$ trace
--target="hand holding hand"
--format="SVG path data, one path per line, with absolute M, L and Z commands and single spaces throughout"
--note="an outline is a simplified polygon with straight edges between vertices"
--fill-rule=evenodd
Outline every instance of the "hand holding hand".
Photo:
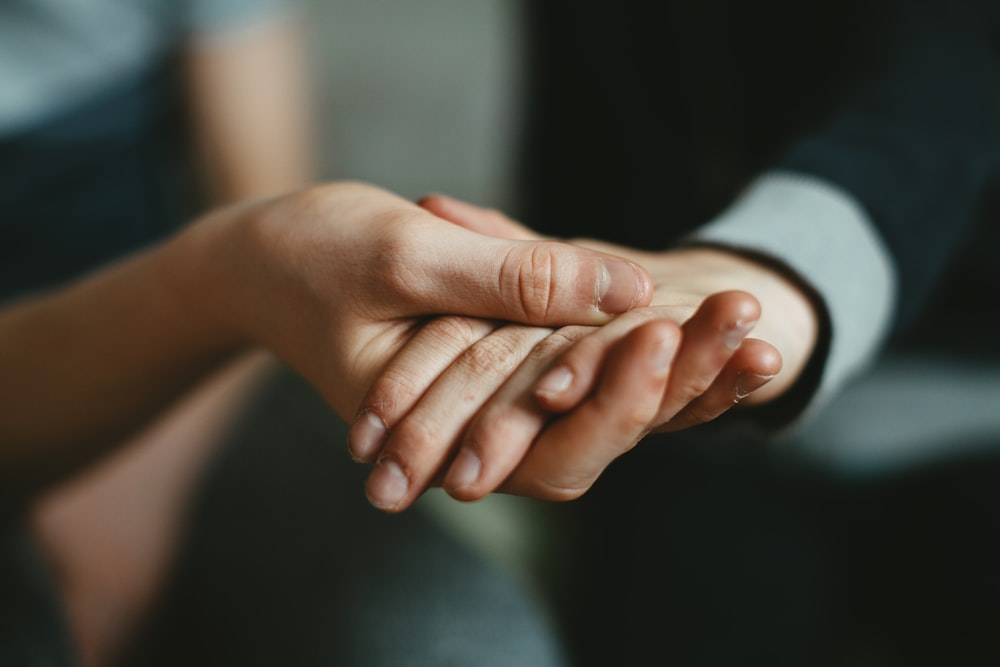
M 648 303 L 652 293 L 649 277 L 638 265 L 605 254 L 551 241 L 533 242 L 489 237 L 446 222 L 420 207 L 378 188 L 358 183 L 340 183 L 223 210 L 191 228 L 174 250 L 181 256 L 176 267 L 197 263 L 200 270 L 174 273 L 185 295 L 228 334 L 268 347 L 310 381 L 344 419 L 352 420 L 363 395 L 393 355 L 414 336 L 427 317 L 439 314 L 456 314 L 548 325 L 607 322 L 612 315 Z
M 788 311 L 768 320 L 763 329 L 791 353 L 792 369 L 764 401 L 786 390 L 802 367 L 816 336 L 810 303 L 793 286 L 771 270 L 729 253 L 701 249 L 648 254 L 594 242 L 581 242 L 652 266 L 657 287 L 652 307 L 635 310 L 599 328 L 566 327 L 554 332 L 524 327 L 494 329 L 495 325 L 467 331 L 465 347 L 445 371 L 429 371 L 414 361 L 427 359 L 430 342 L 416 338 L 392 363 L 364 401 L 369 413 L 392 429 L 392 436 L 366 448 L 369 456 L 381 448 L 379 461 L 368 483 L 368 493 L 375 504 L 392 512 L 406 507 L 431 483 L 439 482 L 456 498 L 475 499 L 495 489 L 550 499 L 574 498 L 586 491 L 607 464 L 652 431 L 676 430 L 712 420 L 741 400 L 756 396 L 780 377 L 781 357 L 776 346 L 759 339 L 743 339 L 761 316 L 759 300 L 732 285 L 750 285 L 777 308 L 804 306 L 800 320 L 790 320 Z M 423 202 L 428 209 L 472 229 L 490 234 L 538 239 L 537 235 L 495 213 L 436 196 Z

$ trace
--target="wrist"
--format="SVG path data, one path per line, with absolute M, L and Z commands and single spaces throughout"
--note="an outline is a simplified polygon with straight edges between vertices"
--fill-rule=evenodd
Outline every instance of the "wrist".
M 809 287 L 783 266 L 767 257 L 728 248 L 702 246 L 671 252 L 671 256 L 682 256 L 686 262 L 695 263 L 699 268 L 698 275 L 703 276 L 704 284 L 699 287 L 707 294 L 729 290 L 741 290 L 750 293 L 760 302 L 762 315 L 749 336 L 769 342 L 778 349 L 782 357 L 782 370 L 769 382 L 746 399 L 746 406 L 770 402 L 790 391 L 803 375 L 818 344 L 822 327 L 822 306 Z
M 221 353 L 234 352 L 251 345 L 256 339 L 247 307 L 247 290 L 251 288 L 237 261 L 247 242 L 239 238 L 251 217 L 244 205 L 216 210 L 198 219 L 164 246 L 158 260 L 167 301 L 173 304 L 172 310 L 188 320 L 187 325 L 196 346 Z

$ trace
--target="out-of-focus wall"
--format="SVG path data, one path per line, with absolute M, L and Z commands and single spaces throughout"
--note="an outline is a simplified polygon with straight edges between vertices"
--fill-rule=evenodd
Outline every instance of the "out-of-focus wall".
M 454 195 L 482 205 L 507 209 L 510 161 L 516 137 L 521 51 L 518 5 L 514 0 L 305 0 L 309 25 L 325 177 L 368 180 L 412 199 L 433 191 Z M 431 489 L 418 504 L 462 540 L 531 587 L 541 569 L 551 528 L 539 522 L 543 512 L 538 502 L 499 493 L 474 504 L 457 503 L 438 489 Z
M 443 192 L 489 206 L 502 206 L 506 200 L 510 150 L 513 143 L 519 72 L 519 23 L 516 3 L 510 0 L 305 0 L 315 81 L 325 177 L 361 179 L 385 186 L 407 197 L 417 197 L 430 191 Z

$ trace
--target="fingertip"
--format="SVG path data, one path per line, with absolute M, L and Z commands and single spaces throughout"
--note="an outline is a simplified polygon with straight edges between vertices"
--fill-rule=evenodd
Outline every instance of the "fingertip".
M 477 452 L 470 447 L 462 447 L 452 463 L 442 483 L 442 487 L 448 495 L 457 500 L 467 502 L 478 500 L 487 494 L 481 490 L 479 483 L 482 473 L 482 462 Z
M 388 428 L 382 419 L 371 410 L 364 410 L 350 427 L 347 440 L 349 452 L 355 461 L 361 463 L 372 463 L 381 450 L 388 435 Z
M 482 469 L 482 462 L 476 451 L 469 447 L 462 447 L 457 454 L 451 464 L 442 484 L 446 490 L 460 490 L 474 485 L 479 479 Z
M 378 461 L 366 480 L 365 487 L 366 496 L 370 504 L 381 511 L 389 513 L 398 513 L 408 506 L 407 497 L 409 490 L 409 479 L 405 472 L 397 462 L 390 458 L 383 458 Z
M 535 396 L 542 405 L 550 409 L 561 409 L 565 407 L 565 400 L 559 400 L 565 398 L 576 376 L 570 367 L 564 364 L 559 364 L 544 375 L 538 382 L 535 388 Z
M 783 360 L 780 351 L 773 345 L 765 341 L 754 338 L 746 338 L 738 354 L 746 372 L 767 376 L 777 375 L 783 367 Z

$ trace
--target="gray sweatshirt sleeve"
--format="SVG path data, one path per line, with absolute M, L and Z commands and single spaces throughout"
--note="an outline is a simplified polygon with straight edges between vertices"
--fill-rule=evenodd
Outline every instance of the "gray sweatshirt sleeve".
M 807 380 L 809 394 L 804 408 L 793 422 L 800 422 L 871 362 L 885 340 L 892 323 L 896 291 L 895 268 L 877 232 L 858 203 L 845 191 L 816 177 L 787 171 L 772 171 L 761 176 L 725 211 L 695 233 L 690 240 L 697 243 L 708 243 L 765 257 L 784 269 L 812 292 L 825 324 L 817 354 L 821 356 L 810 364 L 816 377 Z

